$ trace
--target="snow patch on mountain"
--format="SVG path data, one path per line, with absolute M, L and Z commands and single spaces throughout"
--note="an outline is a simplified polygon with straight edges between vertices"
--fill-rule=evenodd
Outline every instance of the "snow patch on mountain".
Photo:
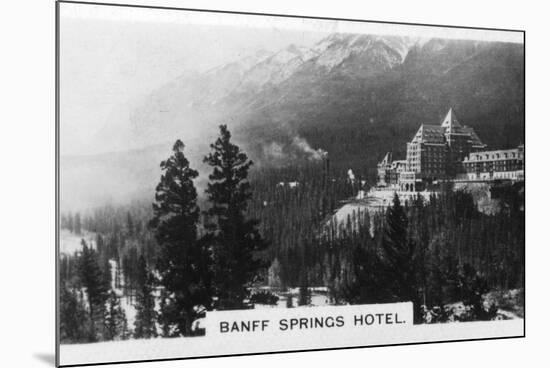
M 370 53 L 372 58 L 386 64 L 391 67 L 403 62 L 414 42 L 408 38 L 402 37 L 391 37 L 370 35 L 334 34 L 322 40 L 312 49 L 320 54 L 315 63 L 330 70 L 339 65 L 352 55 L 358 55 Z
M 316 52 L 306 47 L 299 46 L 292 44 L 286 48 L 275 53 L 253 66 L 245 73 L 243 81 L 243 86 L 255 86 L 276 85 L 287 79 L 306 61 L 316 56 Z

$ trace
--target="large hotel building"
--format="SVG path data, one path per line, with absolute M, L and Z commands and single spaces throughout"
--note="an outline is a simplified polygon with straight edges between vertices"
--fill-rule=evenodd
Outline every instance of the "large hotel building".
M 391 151 L 387 153 L 378 165 L 378 186 L 391 188 L 402 191 L 417 191 L 425 189 L 441 180 L 466 181 L 517 180 L 523 180 L 524 166 L 524 149 L 523 144 L 514 149 L 491 151 L 486 151 L 486 146 L 471 127 L 462 125 L 457 119 L 451 108 L 440 125 L 421 125 L 411 141 L 407 143 L 406 160 L 393 160 Z

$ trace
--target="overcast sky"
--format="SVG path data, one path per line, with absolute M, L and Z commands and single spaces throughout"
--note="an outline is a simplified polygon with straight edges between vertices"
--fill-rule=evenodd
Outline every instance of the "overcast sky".
M 88 144 L 95 133 L 107 124 L 124 125 L 128 123 L 128 115 L 136 102 L 156 88 L 189 71 L 202 71 L 247 55 L 261 49 L 276 51 L 290 44 L 309 46 L 331 33 L 338 32 L 449 38 L 515 42 L 523 42 L 523 34 L 511 32 L 468 30 L 452 28 L 422 27 L 356 22 L 349 22 L 227 14 L 87 5 L 61 3 L 60 62 L 61 154 L 79 154 L 96 153 L 96 149 Z

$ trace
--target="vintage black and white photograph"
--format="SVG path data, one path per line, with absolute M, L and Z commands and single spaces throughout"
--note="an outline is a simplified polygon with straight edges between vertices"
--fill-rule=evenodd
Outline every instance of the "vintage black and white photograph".
M 65 365 L 158 360 L 524 336 L 525 254 L 525 100 L 524 32 L 381 22 L 59 2 L 57 7 L 58 149 L 57 329 L 58 364 Z

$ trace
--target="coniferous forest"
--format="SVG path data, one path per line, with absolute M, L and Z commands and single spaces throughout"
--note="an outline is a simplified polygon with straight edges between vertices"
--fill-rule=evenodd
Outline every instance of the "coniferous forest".
M 284 298 L 283 307 L 307 306 L 312 304 L 312 292 L 323 292 L 331 304 L 359 304 L 413 301 L 415 323 L 485 320 L 499 319 L 499 309 L 507 309 L 522 317 L 524 274 L 524 192 L 522 183 L 493 189 L 492 195 L 499 200 L 499 209 L 489 214 L 479 211 L 474 198 L 469 192 L 444 185 L 428 199 L 419 196 L 403 202 L 396 194 L 389 208 L 367 209 L 350 213 L 345 221 L 337 221 L 333 215 L 343 204 L 369 188 L 368 180 L 332 169 L 329 160 L 295 162 L 276 167 L 255 167 L 245 152 L 234 143 L 227 127 L 221 125 L 218 137 L 205 154 L 204 161 L 210 169 L 207 188 L 194 186 L 199 173 L 191 166 L 185 154 L 185 142 L 177 140 L 160 165 L 162 173 L 151 199 L 122 206 L 105 206 L 81 213 L 61 213 L 61 230 L 82 239 L 79 250 L 71 254 L 63 253 L 59 261 L 60 335 L 62 343 L 84 343 L 135 338 L 194 336 L 204 334 L 199 322 L 206 311 L 254 308 L 258 303 L 275 305 Z M 452 307 L 458 303 L 464 308 L 458 315 Z M 510 301 L 510 290 L 519 302 Z M 299 290 L 296 297 L 290 294 L 291 289 Z

